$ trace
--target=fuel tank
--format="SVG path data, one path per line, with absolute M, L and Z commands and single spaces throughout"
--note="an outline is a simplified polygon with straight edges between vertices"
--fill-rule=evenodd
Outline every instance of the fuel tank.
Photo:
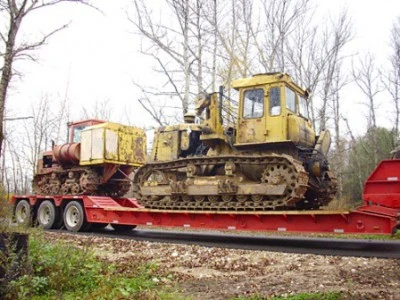
M 80 158 L 80 143 L 68 143 L 63 145 L 55 146 L 53 149 L 53 154 L 54 158 L 58 163 L 63 164 L 79 164 Z

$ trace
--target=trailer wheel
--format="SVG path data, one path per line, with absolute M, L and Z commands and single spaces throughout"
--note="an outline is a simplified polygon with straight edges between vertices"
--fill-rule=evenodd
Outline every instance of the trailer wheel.
M 26 226 L 30 225 L 32 220 L 31 219 L 33 215 L 32 209 L 28 201 L 26 200 L 20 200 L 17 204 L 15 208 L 15 217 L 17 224 Z
M 64 220 L 64 224 L 67 229 L 67 230 L 75 232 L 82 231 L 87 231 L 91 225 L 86 221 L 86 217 L 82 206 L 78 201 L 70 201 L 66 206 L 64 210 L 63 218 Z
M 131 225 L 115 224 L 110 224 L 113 229 L 117 232 L 125 232 L 133 230 L 135 227 L 136 229 L 136 225 Z
M 51 201 L 47 200 L 40 204 L 37 215 L 37 219 L 39 226 L 40 226 L 45 229 L 58 229 L 62 227 L 63 221 L 60 211 L 60 208 L 56 207 Z

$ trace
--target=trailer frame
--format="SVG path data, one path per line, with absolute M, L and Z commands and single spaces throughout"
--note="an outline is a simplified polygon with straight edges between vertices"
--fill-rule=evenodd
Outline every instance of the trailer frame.
M 364 202 L 364 205 L 354 210 L 341 210 L 335 211 L 327 210 L 289 211 L 216 211 L 166 210 L 148 209 L 141 207 L 134 198 L 118 198 L 103 196 L 94 196 L 82 195 L 76 196 L 62 195 L 52 196 L 30 195 L 18 195 L 12 197 L 11 201 L 16 207 L 15 215 L 18 215 L 18 203 L 23 203 L 26 211 L 28 202 L 30 209 L 27 216 L 20 218 L 25 221 L 37 219 L 38 212 L 42 203 L 53 203 L 57 220 L 63 218 L 65 227 L 71 231 L 83 231 L 88 230 L 91 224 L 101 224 L 106 225 L 110 224 L 115 228 L 128 230 L 138 225 L 145 226 L 193 228 L 207 230 L 211 229 L 239 231 L 299 232 L 313 233 L 360 234 L 393 234 L 400 226 L 400 210 L 396 208 L 390 208 Z M 74 209 L 70 215 L 65 213 L 72 205 Z M 46 228 L 46 224 L 39 220 L 39 224 Z M 57 227 L 55 223 L 47 228 Z M 66 215 L 71 219 L 66 222 Z M 75 221 L 82 224 L 75 225 Z M 80 204 L 82 211 L 78 210 Z

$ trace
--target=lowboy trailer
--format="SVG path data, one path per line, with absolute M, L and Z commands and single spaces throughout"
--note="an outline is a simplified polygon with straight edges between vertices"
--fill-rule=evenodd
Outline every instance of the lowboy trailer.
M 330 210 L 284 211 L 223 211 L 163 210 L 143 208 L 134 198 L 120 198 L 104 196 L 77 195 L 73 196 L 64 195 L 60 196 L 21 195 L 12 197 L 12 202 L 15 206 L 15 216 L 18 223 L 25 224 L 32 221 L 47 229 L 64 227 L 70 231 L 84 231 L 94 228 L 104 227 L 110 224 L 116 231 L 130 230 L 138 225 L 206 229 L 293 232 L 347 233 L 366 234 L 393 234 L 400 226 L 400 159 L 382 161 L 366 181 L 363 192 L 363 205 L 354 210 L 346 210 L 334 211 Z

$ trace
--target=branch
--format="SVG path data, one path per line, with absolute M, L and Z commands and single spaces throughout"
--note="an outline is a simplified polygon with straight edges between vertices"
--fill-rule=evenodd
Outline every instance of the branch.
M 138 101 L 141 105 L 151 116 L 160 126 L 164 126 L 168 122 L 166 122 L 161 119 L 165 119 L 165 118 L 161 109 L 157 111 L 155 107 L 148 97 L 147 94 L 151 92 L 146 91 L 143 87 L 136 83 L 137 82 L 132 81 L 133 85 L 134 85 L 140 89 L 144 96 L 143 98 L 139 98 Z
M 41 40 L 32 44 L 22 45 L 15 50 L 14 51 L 13 56 L 16 57 L 20 56 L 19 54 L 25 51 L 29 51 L 34 50 L 39 47 L 45 44 L 48 39 L 53 35 L 58 32 L 66 28 L 71 24 L 69 23 L 67 24 L 65 24 L 49 33 L 44 36 L 43 37 Z
M 167 76 L 168 80 L 173 87 L 175 91 L 177 96 L 179 97 L 182 102 L 183 100 L 182 96 L 181 96 L 179 91 L 172 78 L 159 58 L 156 58 L 164 72 L 165 75 Z
M 152 117 L 160 126 L 164 126 L 165 125 L 163 121 L 161 121 L 161 119 L 163 116 L 160 109 L 159 113 L 158 114 L 151 102 L 147 97 L 144 98 L 139 98 L 138 100 L 139 102 L 142 106 Z M 147 106 L 146 104 L 145 102 L 147 102 Z
M 43 2 L 43 0 L 41 5 L 35 6 L 38 2 L 38 0 L 33 0 L 31 6 L 28 7 L 25 14 L 31 11 L 39 9 L 46 7 L 53 6 L 62 2 L 67 2 L 69 3 L 74 2 L 83 5 L 87 6 L 96 10 L 102 13 L 103 13 L 101 10 L 94 6 L 84 0 L 55 0 L 47 2 Z
M 0 37 L 3 42 L 6 43 L 7 41 L 4 35 L 0 32 Z

